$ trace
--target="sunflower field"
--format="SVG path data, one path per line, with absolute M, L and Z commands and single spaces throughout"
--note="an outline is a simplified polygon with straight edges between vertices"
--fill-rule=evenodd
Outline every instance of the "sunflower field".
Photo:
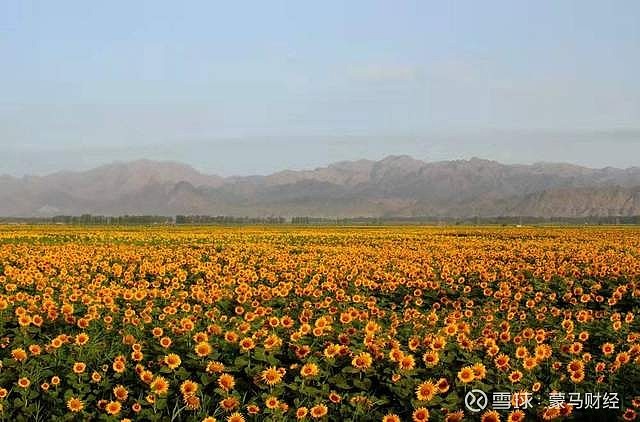
M 2 226 L 0 230 L 0 420 L 22 421 L 77 420 L 120 421 L 411 421 L 634 420 L 640 409 L 640 324 L 637 317 L 640 303 L 640 228 L 587 228 L 265 227 L 144 227 Z M 489 404 L 467 399 L 479 390 L 487 394 Z

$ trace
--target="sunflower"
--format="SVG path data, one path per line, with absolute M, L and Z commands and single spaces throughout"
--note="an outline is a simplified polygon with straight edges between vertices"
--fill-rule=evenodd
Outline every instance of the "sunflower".
M 117 385 L 117 386 L 113 388 L 113 393 L 117 400 L 120 401 L 125 401 L 127 398 L 129 393 L 127 389 L 123 386 L 121 385 Z
M 302 419 L 306 417 L 309 411 L 307 407 L 303 406 L 296 409 L 296 418 L 298 419 Z
M 575 343 L 572 343 L 569 349 L 570 353 L 575 354 L 579 354 L 583 350 L 583 346 L 582 343 L 578 342 L 573 342 Z
M 579 370 L 575 371 L 570 374 L 570 378 L 573 383 L 580 383 L 584 380 L 585 376 L 585 374 L 583 370 Z
M 567 366 L 568 373 L 572 373 L 578 371 L 583 371 L 584 369 L 584 364 L 582 361 L 578 360 L 571 360 Z
M 611 343 L 604 343 L 601 348 L 602 351 L 605 356 L 608 356 L 614 353 L 615 349 L 615 346 Z
M 373 359 L 372 359 L 371 355 L 367 352 L 361 352 L 352 359 L 352 365 L 356 368 L 362 371 L 363 371 L 371 367 Z
M 423 356 L 423 360 L 426 366 L 428 367 L 432 367 L 436 366 L 439 362 L 440 356 L 439 358 L 439 353 L 436 351 L 426 351 Z
M 448 413 L 445 419 L 446 422 L 459 422 L 463 420 L 464 416 L 464 411 L 460 410 L 450 413 Z
M 57 337 L 52 340 L 51 341 L 51 347 L 54 349 L 60 349 L 58 348 L 62 347 L 62 340 L 61 340 Z
M 162 376 L 158 376 L 153 379 L 153 380 L 150 385 L 150 388 L 152 392 L 158 395 L 163 395 L 167 394 L 169 386 L 169 382 L 163 377 Z
M 164 348 L 168 348 L 171 346 L 172 342 L 171 338 L 164 336 L 166 337 L 162 337 L 159 341 L 160 345 Z
M 415 360 L 412 354 L 404 354 L 398 363 L 400 371 L 409 371 L 415 368 Z
M 510 382 L 515 384 L 522 380 L 523 375 L 521 371 L 516 370 L 516 371 L 511 372 L 508 378 L 509 378 Z
M 223 409 L 224 410 L 228 412 L 232 411 L 239 407 L 240 403 L 238 399 L 234 396 L 227 396 L 227 397 L 220 401 L 220 405 Z
M 521 422 L 525 420 L 526 414 L 521 410 L 515 410 L 511 412 L 510 412 L 507 418 L 507 422 Z
M 212 351 L 212 349 L 211 345 L 207 342 L 201 342 L 196 344 L 195 349 L 195 353 L 200 357 L 205 357 L 209 355 Z
M 522 346 L 518 346 L 520 347 L 517 347 L 516 352 L 515 354 L 518 359 L 523 359 L 529 355 L 529 353 L 526 347 Z
M 152 372 L 148 370 L 144 370 L 139 373 L 139 376 L 140 380 L 146 384 L 150 384 L 154 381 L 154 376 Z
M 92 371 L 91 378 L 92 382 L 97 383 L 101 381 L 102 377 L 102 376 L 99 372 L 95 371 L 93 373 Z
M 209 373 L 220 373 L 224 371 L 225 367 L 223 363 L 216 361 L 211 361 L 207 363 L 206 370 Z
M 221 374 L 217 381 L 218 386 L 226 392 L 234 388 L 235 384 L 235 379 L 233 375 L 226 373 L 222 373 L 224 374 Z
M 571 414 L 573 411 L 573 405 L 569 404 L 565 402 L 561 404 L 559 409 L 560 411 L 560 415 L 565 417 L 571 415 Z
M 416 396 L 419 401 L 431 401 L 438 392 L 438 388 L 434 382 L 430 380 L 427 381 L 423 382 L 417 386 L 415 392 L 416 392 Z
M 74 373 L 78 374 L 82 374 L 85 370 L 86 368 L 86 364 L 82 362 L 75 362 L 72 369 Z
M 14 360 L 18 362 L 24 362 L 27 358 L 27 353 L 24 349 L 20 348 L 16 348 L 11 351 L 11 355 Z
M 332 359 L 336 357 L 340 351 L 340 346 L 335 344 L 328 344 L 330 345 L 326 346 L 323 352 L 324 356 L 328 359 Z
M 458 372 L 457 376 L 460 381 L 466 384 L 472 382 L 475 378 L 475 373 L 472 366 L 465 366 Z
M 445 393 L 449 390 L 450 386 L 448 380 L 445 378 L 441 378 L 437 381 L 436 385 L 438 389 L 439 393 Z
M 166 355 L 163 360 L 166 365 L 172 370 L 178 368 L 181 364 L 181 359 L 179 355 L 173 353 L 169 353 L 171 354 Z
M 270 396 L 265 399 L 265 405 L 267 408 L 272 410 L 278 408 L 280 404 L 279 400 L 275 397 L 274 396 Z
M 631 359 L 631 358 L 628 352 L 624 351 L 617 354 L 615 360 L 619 365 L 623 365 L 628 363 Z
M 254 404 L 249 404 L 246 406 L 247 412 L 250 415 L 255 415 L 259 413 L 260 412 L 260 408 L 258 405 Z
M 341 402 L 342 400 L 342 396 L 340 396 L 337 392 L 332 390 L 329 394 L 328 397 L 329 401 L 330 401 L 335 404 L 337 404 Z
M 200 408 L 201 402 L 199 397 L 194 395 L 188 395 L 190 396 L 185 396 L 184 395 L 183 400 L 187 409 L 192 410 L 196 410 Z
M 500 416 L 498 412 L 494 410 L 490 411 L 488 411 L 484 412 L 481 416 L 481 422 L 500 422 Z
M 322 404 L 318 404 L 314 406 L 313 406 L 310 410 L 311 417 L 317 419 L 324 417 L 328 413 L 328 409 L 326 405 Z
M 284 375 L 277 368 L 272 366 L 264 370 L 260 374 L 260 379 L 268 385 L 273 386 L 281 382 Z
M 249 337 L 244 337 L 246 338 L 241 339 L 239 343 L 242 352 L 247 352 L 255 348 L 255 343 L 253 339 Z
M 228 331 L 230 332 L 226 332 L 224 336 L 225 340 L 230 343 L 236 343 L 238 340 L 238 334 L 232 331 Z
M 538 363 L 537 359 L 538 358 L 529 356 L 524 359 L 523 364 L 523 368 L 528 371 L 530 371 L 536 367 Z
M 25 327 L 31 324 L 32 320 L 32 318 L 28 315 L 21 315 L 18 319 L 18 321 L 19 325 Z
M 319 370 L 318 366 L 314 363 L 306 363 L 301 367 L 300 372 L 301 376 L 306 378 L 307 377 L 313 377 L 319 374 Z
M 428 409 L 424 407 L 420 407 L 420 408 L 415 409 L 412 414 L 412 422 L 424 422 L 429 420 L 430 414 Z
M 472 366 L 472 369 L 474 373 L 474 379 L 480 380 L 484 378 L 486 375 L 486 367 L 481 363 L 477 363 Z
M 117 373 L 122 373 L 125 371 L 126 367 L 125 363 L 123 359 L 117 359 L 113 362 L 112 367 L 112 369 Z
M 86 345 L 89 340 L 89 335 L 84 332 L 82 332 L 75 336 L 74 344 L 81 346 Z
M 196 394 L 199 388 L 199 384 L 195 382 L 190 380 L 184 380 L 180 386 L 180 390 L 183 395 L 183 396 L 188 397 Z
M 79 412 L 84 409 L 84 404 L 79 398 L 75 397 L 72 397 L 68 399 L 66 404 L 68 409 L 72 412 Z
M 399 362 L 402 358 L 404 355 L 404 353 L 398 348 L 393 348 L 389 353 L 389 357 L 391 361 L 395 362 Z
M 552 354 L 552 348 L 547 344 L 541 344 L 537 346 L 536 345 L 535 351 L 534 353 L 536 358 L 540 361 L 550 358 Z
M 245 422 L 245 418 L 244 417 L 241 413 L 236 412 L 227 417 L 226 422 Z
M 108 414 L 113 416 L 119 414 L 121 410 L 122 407 L 119 401 L 110 401 L 110 402 L 106 404 L 105 409 Z

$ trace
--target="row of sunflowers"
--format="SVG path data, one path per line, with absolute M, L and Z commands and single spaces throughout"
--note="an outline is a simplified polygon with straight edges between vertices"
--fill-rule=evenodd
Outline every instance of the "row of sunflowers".
M 635 419 L 640 408 L 640 328 L 637 316 L 640 300 L 640 230 L 609 228 L 429 228 L 419 227 L 335 228 L 201 227 L 133 228 L 0 226 L 0 419 L 20 421 L 79 420 L 128 421 L 376 421 L 479 420 L 486 421 Z M 466 401 L 472 391 L 509 393 L 507 403 L 476 408 Z M 582 406 L 567 399 L 574 394 L 616 396 L 607 406 Z

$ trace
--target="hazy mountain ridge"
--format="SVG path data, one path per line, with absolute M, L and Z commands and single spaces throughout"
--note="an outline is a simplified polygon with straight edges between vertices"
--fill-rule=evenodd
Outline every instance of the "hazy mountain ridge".
M 538 163 L 530 165 L 507 165 L 484 159 L 426 162 L 406 156 L 390 156 L 378 161 L 363 160 L 338 162 L 325 167 L 301 171 L 285 170 L 265 176 L 223 177 L 203 174 L 183 163 L 142 160 L 125 163 L 114 163 L 83 172 L 60 172 L 45 176 L 27 176 L 20 178 L 0 175 L 0 216 L 43 216 L 61 214 L 76 215 L 86 213 L 106 215 L 141 214 L 175 215 L 180 214 L 263 216 L 267 215 L 340 217 L 361 216 L 448 216 L 453 217 L 486 216 L 517 216 L 564 217 L 630 215 L 640 215 L 640 167 L 623 169 L 611 168 L 595 169 L 562 163 Z

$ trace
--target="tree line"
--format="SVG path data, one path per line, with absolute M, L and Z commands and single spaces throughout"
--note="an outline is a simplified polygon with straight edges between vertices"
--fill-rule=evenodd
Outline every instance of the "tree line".
M 0 217 L 0 224 L 58 224 L 81 225 L 253 225 L 360 225 L 409 225 L 413 224 L 436 225 L 548 225 L 552 224 L 567 225 L 640 225 L 640 215 L 636 216 L 571 217 L 532 217 L 528 216 L 514 217 L 468 217 L 464 218 L 419 216 L 411 217 L 365 217 L 331 218 L 307 216 L 296 216 L 292 217 L 274 216 L 257 217 L 239 216 L 180 215 L 172 216 L 144 215 L 133 215 L 111 216 L 84 214 L 79 216 L 63 215 L 51 217 Z

